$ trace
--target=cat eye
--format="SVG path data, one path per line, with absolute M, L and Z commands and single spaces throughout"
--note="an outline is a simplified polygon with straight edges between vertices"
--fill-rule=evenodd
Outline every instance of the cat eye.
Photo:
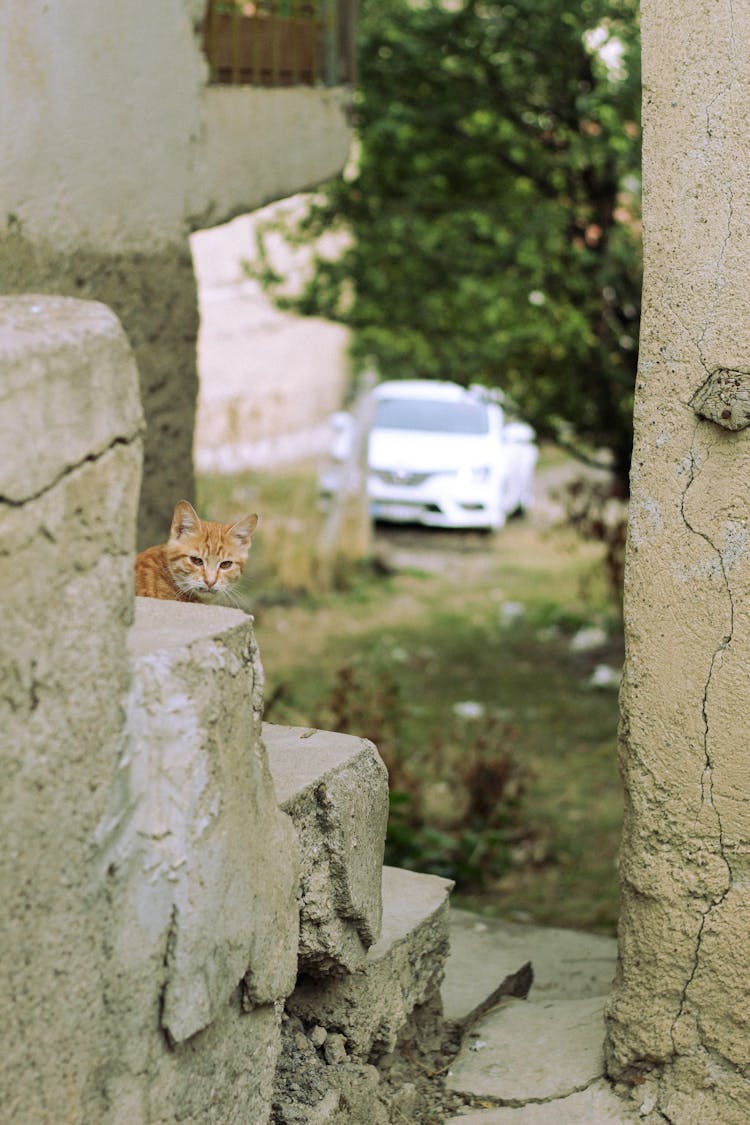
M 232 560 L 223 560 L 220 564 L 220 569 L 224 570 L 228 569 L 233 565 Z
M 190 562 L 196 566 L 203 566 L 203 558 L 195 556 L 190 556 Z

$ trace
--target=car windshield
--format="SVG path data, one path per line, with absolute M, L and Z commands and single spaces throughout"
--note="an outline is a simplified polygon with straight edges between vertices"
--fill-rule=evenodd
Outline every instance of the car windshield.
M 485 434 L 489 432 L 489 423 L 486 407 L 481 403 L 462 401 L 448 401 L 394 397 L 377 400 L 375 424 L 377 428 L 445 433 L 476 434 Z

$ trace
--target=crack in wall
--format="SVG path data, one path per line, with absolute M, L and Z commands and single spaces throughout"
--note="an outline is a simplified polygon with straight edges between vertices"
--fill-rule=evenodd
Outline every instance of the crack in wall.
M 159 994 L 158 1007 L 158 1022 L 166 1047 L 172 1051 L 175 1047 L 176 1043 L 166 1023 L 167 991 L 169 987 L 178 936 L 179 922 L 179 913 L 177 905 L 173 904 L 171 909 L 169 923 L 166 933 L 163 958 L 162 962 L 164 973 L 163 983 Z
M 689 531 L 705 541 L 716 556 L 722 577 L 729 607 L 729 631 L 722 638 L 711 657 L 701 702 L 704 766 L 701 776 L 701 806 L 712 809 L 716 822 L 719 855 L 727 870 L 727 881 L 723 892 L 705 904 L 696 936 L 692 969 L 683 987 L 677 1012 L 670 1028 L 670 1034 L 675 1054 L 679 1054 L 675 1037 L 676 1027 L 685 1009 L 688 992 L 698 970 L 705 926 L 710 915 L 727 897 L 733 881 L 733 871 L 725 850 L 725 842 L 721 814 L 715 800 L 714 787 L 714 764 L 711 753 L 710 726 L 708 707 L 709 694 L 718 662 L 731 643 L 734 633 L 735 609 L 733 594 L 722 551 L 707 533 L 694 525 L 688 517 L 685 506 L 688 493 L 696 479 L 698 468 L 695 453 L 695 441 L 700 423 L 696 421 L 689 457 L 690 471 L 688 480 L 682 494 L 680 508 L 683 521 Z
M 104 446 L 86 455 L 77 462 L 67 465 L 39 490 L 20 497 L 13 497 L 0 494 L 0 504 L 13 508 L 21 508 L 27 504 L 35 502 L 54 490 L 67 478 L 80 470 L 86 465 L 96 463 L 113 450 L 119 446 L 130 446 L 141 439 L 142 430 L 140 429 L 130 435 L 121 435 L 114 438 Z

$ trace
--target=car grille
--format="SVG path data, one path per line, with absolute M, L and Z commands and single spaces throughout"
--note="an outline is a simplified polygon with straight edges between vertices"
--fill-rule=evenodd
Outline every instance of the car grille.
M 375 470 L 372 473 L 373 477 L 385 484 L 392 485 L 410 487 L 416 487 L 422 484 L 432 476 L 432 473 L 419 473 L 406 471 L 392 470 L 379 471 Z

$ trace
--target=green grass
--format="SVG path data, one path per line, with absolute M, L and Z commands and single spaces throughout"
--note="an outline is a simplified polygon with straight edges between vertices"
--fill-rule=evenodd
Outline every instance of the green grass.
M 458 879 L 457 901 L 489 913 L 612 934 L 617 920 L 618 884 L 615 863 L 619 841 L 622 803 L 616 763 L 617 698 L 615 692 L 589 689 L 587 679 L 598 661 L 620 662 L 622 655 L 617 609 L 610 598 L 597 550 L 564 530 L 540 530 L 523 523 L 509 525 L 495 539 L 476 536 L 414 536 L 415 554 L 383 576 L 365 566 L 353 575 L 348 589 L 337 593 L 292 595 L 275 564 L 273 535 L 264 543 L 262 533 L 303 517 L 295 506 L 312 515 L 305 477 L 280 481 L 256 475 L 234 481 L 201 482 L 201 511 L 221 520 L 255 509 L 267 514 L 251 556 L 246 595 L 256 613 L 256 630 L 266 672 L 267 717 L 272 722 L 346 729 L 377 742 L 391 773 L 392 802 L 389 859 Z M 571 653 L 569 639 L 579 625 L 603 623 L 612 635 L 610 651 L 584 656 Z M 463 701 L 481 705 L 482 719 L 461 718 L 453 708 Z M 520 603 L 524 615 L 508 622 L 507 604 Z M 421 551 L 445 561 L 436 570 Z

